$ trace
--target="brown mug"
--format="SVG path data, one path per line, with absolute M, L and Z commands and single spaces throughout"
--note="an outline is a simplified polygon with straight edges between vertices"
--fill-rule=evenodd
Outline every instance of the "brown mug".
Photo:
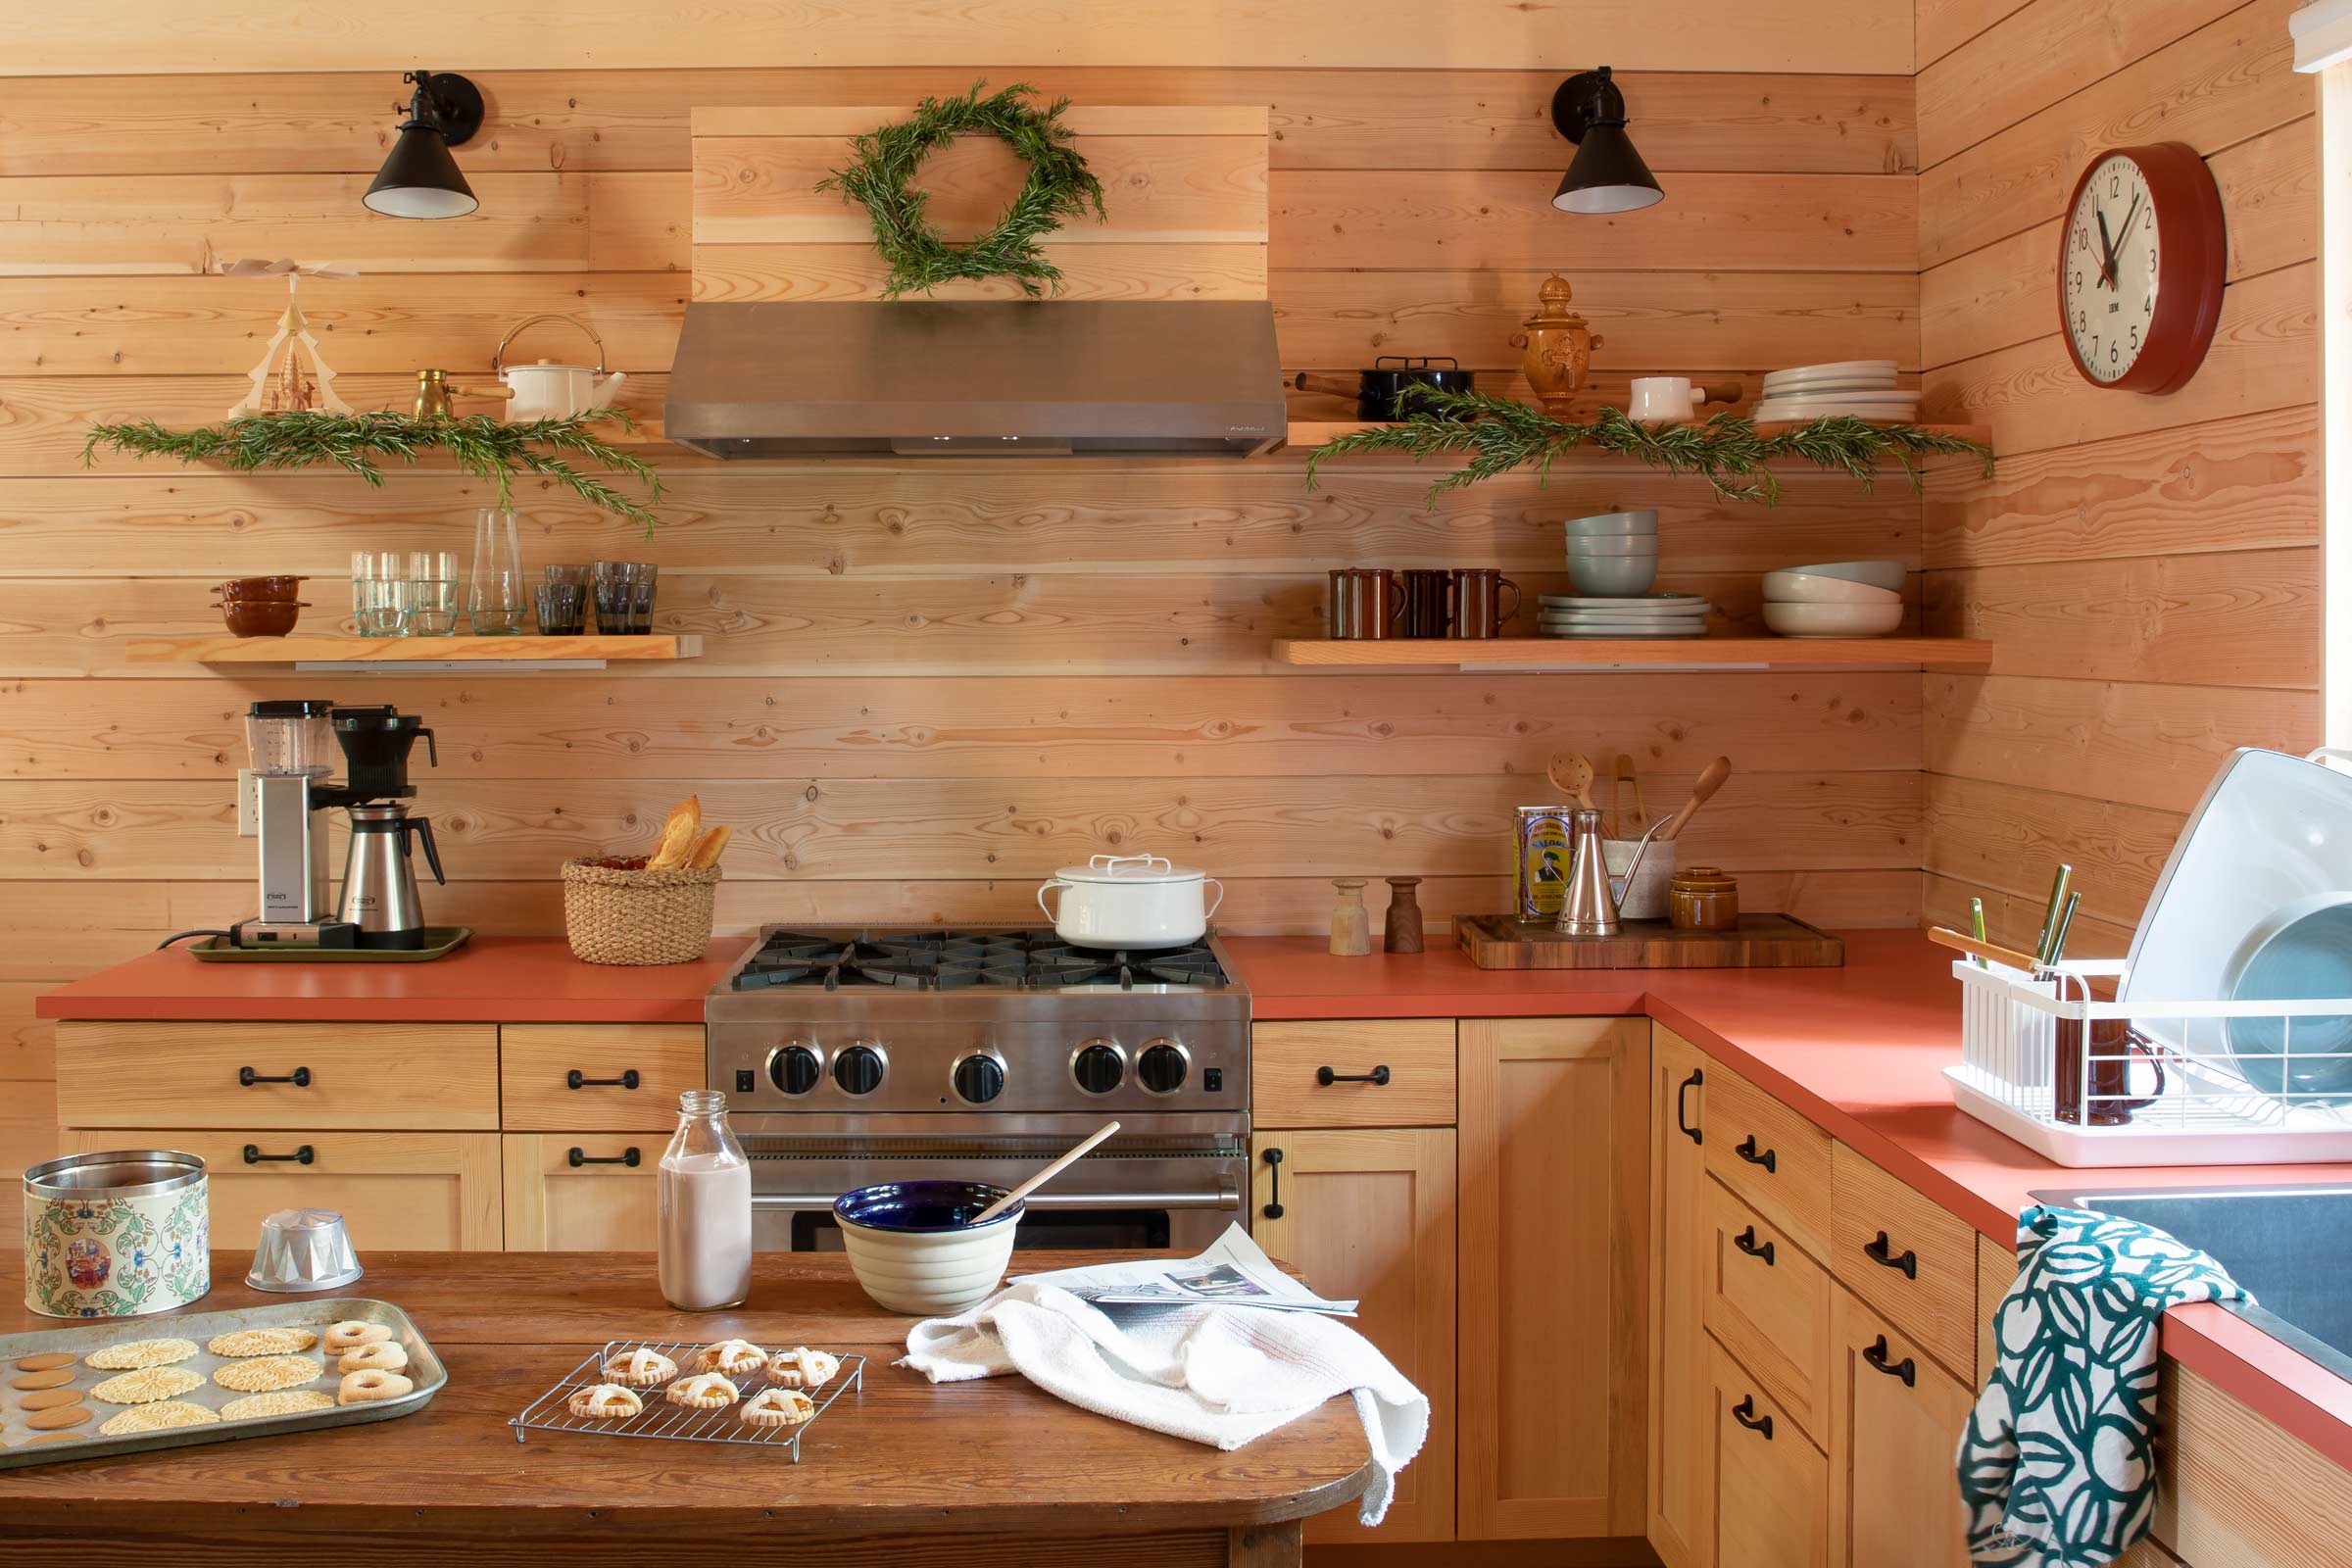
M 1450 609 L 1448 634 L 1451 638 L 1465 640 L 1487 640 L 1500 637 L 1503 625 L 1516 613 L 1521 604 L 1520 588 L 1496 568 L 1455 568 L 1450 575 Z M 1506 607 L 1502 597 L 1506 589 L 1510 598 Z
M 2152 1104 L 2164 1092 L 2166 1080 L 2161 1048 L 2123 1019 L 2060 1019 L 2055 1021 L 2054 1115 L 2062 1124 L 2111 1126 L 2132 1122 L 2134 1111 Z M 2131 1098 L 2130 1079 L 2132 1053 L 2140 1053 L 2155 1072 L 2154 1087 L 2146 1098 Z M 2083 1046 L 2086 1028 L 2090 1046 Z
M 1396 623 L 1401 618 L 1405 606 L 1402 585 L 1396 573 L 1387 568 L 1334 568 L 1330 573 L 1330 593 L 1327 605 L 1327 632 L 1330 638 L 1344 640 L 1386 639 L 1395 634 Z
M 1406 569 L 1398 574 L 1402 583 L 1403 606 L 1399 635 L 1407 638 L 1445 638 L 1452 619 L 1450 607 L 1452 572 L 1445 568 Z

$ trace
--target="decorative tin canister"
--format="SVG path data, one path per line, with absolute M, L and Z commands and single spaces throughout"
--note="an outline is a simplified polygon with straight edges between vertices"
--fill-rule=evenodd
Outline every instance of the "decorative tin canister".
M 26 1307 L 54 1317 L 130 1317 L 166 1311 L 196 1301 L 210 1291 L 209 1203 L 205 1162 L 191 1153 L 164 1151 L 124 1151 L 72 1155 L 30 1167 L 24 1176 L 24 1235 Z
M 1570 826 L 1566 807 L 1519 807 L 1516 811 L 1515 857 L 1517 912 L 1521 919 L 1557 918 L 1563 902 L 1569 866 Z

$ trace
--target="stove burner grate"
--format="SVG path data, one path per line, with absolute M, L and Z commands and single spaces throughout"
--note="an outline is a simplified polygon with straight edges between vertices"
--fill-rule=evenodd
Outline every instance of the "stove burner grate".
M 945 930 L 876 935 L 861 931 L 849 940 L 785 931 L 771 933 L 732 978 L 733 989 L 879 986 L 918 990 L 954 990 L 975 985 L 1040 990 L 1086 986 L 1115 986 L 1128 990 L 1139 984 L 1213 987 L 1225 985 L 1227 977 L 1204 943 L 1152 950 L 1090 950 L 1066 944 L 1049 931 L 976 932 Z

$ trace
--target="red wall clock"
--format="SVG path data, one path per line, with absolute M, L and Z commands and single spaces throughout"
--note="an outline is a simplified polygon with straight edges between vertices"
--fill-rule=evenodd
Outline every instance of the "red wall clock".
M 2221 309 L 2227 267 L 2225 220 L 2218 187 L 2202 157 L 2186 143 L 2170 142 L 2111 150 L 2094 158 L 2080 177 L 2068 206 L 2059 261 L 2058 291 L 2063 336 L 2079 371 L 2095 387 L 2166 394 L 2191 378 L 2209 348 Z

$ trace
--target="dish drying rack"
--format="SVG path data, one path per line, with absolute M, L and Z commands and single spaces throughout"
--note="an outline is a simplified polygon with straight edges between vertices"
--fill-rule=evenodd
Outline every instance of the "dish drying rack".
M 2297 1021 L 2352 1019 L 2352 998 L 2286 1002 L 2102 1002 L 2094 999 L 2091 982 L 2123 979 L 2129 966 L 2114 960 L 2066 960 L 2037 972 L 1965 958 L 1952 965 L 1963 987 L 1963 1061 L 1943 1069 L 1959 1107 L 2064 1167 L 2315 1162 L 2352 1159 L 2352 1091 L 2286 1090 L 2300 1065 L 2352 1058 L 2352 1052 L 2298 1047 Z M 2230 1020 L 2278 1020 L 2281 1047 L 2276 1052 L 2231 1051 L 2222 1042 Z M 2092 1093 L 2091 1067 L 2127 1057 L 2125 1093 Z M 2093 1045 L 2092 1024 L 2122 1019 L 2147 1043 L 2135 1051 L 2127 1037 Z M 2278 1091 L 2255 1086 L 2240 1063 L 2278 1062 Z M 2152 1088 L 2151 1051 L 2163 1070 L 2163 1088 L 2149 1104 L 2137 1103 Z M 2128 1118 L 2101 1125 L 2100 1114 Z
M 602 1368 L 614 1357 L 641 1348 L 661 1353 L 679 1367 L 681 1379 L 703 1342 L 666 1342 L 621 1340 L 609 1342 L 510 1420 L 518 1444 L 525 1443 L 529 1431 L 565 1432 L 613 1437 L 698 1442 L 783 1448 L 797 1465 L 801 1442 L 842 1394 L 861 1387 L 865 1355 L 843 1354 L 835 1377 L 812 1395 L 816 1406 L 808 1419 L 793 1427 L 752 1426 L 739 1419 L 740 1404 L 771 1383 L 764 1368 L 756 1375 L 734 1379 L 743 1398 L 713 1410 L 667 1403 L 663 1388 L 636 1391 L 646 1403 L 638 1415 L 618 1420 L 570 1414 L 567 1403 L 575 1392 L 607 1381 Z

